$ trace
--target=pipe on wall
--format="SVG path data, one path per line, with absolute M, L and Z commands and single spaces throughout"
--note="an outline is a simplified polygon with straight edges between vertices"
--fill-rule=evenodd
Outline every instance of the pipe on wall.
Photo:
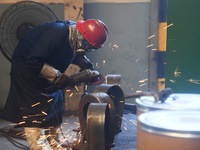
M 167 35 L 167 16 L 168 4 L 168 0 L 159 0 L 159 19 L 158 36 L 158 45 L 157 62 L 157 82 L 158 90 L 161 90 L 165 88 L 165 71 L 166 57 L 166 53 Z

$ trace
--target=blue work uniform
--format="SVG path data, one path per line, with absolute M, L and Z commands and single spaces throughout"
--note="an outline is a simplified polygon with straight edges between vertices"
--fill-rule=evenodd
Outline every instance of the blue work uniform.
M 69 39 L 69 26 L 75 24 L 75 22 L 67 20 L 65 21 L 57 21 L 48 23 L 38 26 L 34 28 L 21 40 L 19 42 L 13 53 L 12 58 L 12 62 L 10 75 L 11 83 L 9 92 L 2 116 L 5 120 L 16 123 L 20 126 L 29 127 L 46 127 L 51 126 L 58 125 L 62 123 L 62 117 L 64 110 L 64 101 L 63 94 L 61 89 L 54 91 L 48 92 L 46 89 L 53 84 L 41 77 L 40 72 L 45 62 L 61 72 L 63 72 L 67 69 L 71 62 L 73 58 L 73 50 L 70 46 Z

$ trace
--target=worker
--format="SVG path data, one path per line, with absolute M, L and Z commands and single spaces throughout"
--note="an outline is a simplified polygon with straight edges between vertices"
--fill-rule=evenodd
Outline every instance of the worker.
M 83 69 L 92 69 L 93 67 L 91 62 L 84 56 L 76 54 L 80 52 L 89 52 L 102 47 L 106 41 L 108 36 L 108 30 L 105 24 L 100 19 L 90 19 L 86 20 L 81 20 L 74 22 L 70 20 L 49 22 L 35 27 L 22 39 L 20 40 L 13 53 L 12 58 L 11 73 L 10 71 L 11 83 L 9 92 L 2 116 L 5 120 L 16 123 L 20 127 L 24 127 L 26 138 L 31 150 L 36 150 L 44 149 L 39 141 L 41 137 L 42 133 L 40 129 L 49 129 L 45 130 L 50 135 L 54 135 L 55 142 L 59 143 L 60 142 L 57 134 L 55 134 L 57 129 L 59 129 L 61 124 L 64 110 L 64 100 L 62 90 L 68 86 L 74 86 L 74 82 L 68 75 L 64 74 L 65 71 L 72 62 L 78 65 Z M 58 145 L 49 143 L 51 147 L 56 150 Z M 83 57 L 80 59 L 76 58 L 79 56 Z M 97 80 L 102 80 L 98 78 Z

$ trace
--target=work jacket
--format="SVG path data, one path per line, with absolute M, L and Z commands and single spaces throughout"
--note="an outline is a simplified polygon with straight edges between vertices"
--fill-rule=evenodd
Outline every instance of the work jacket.
M 69 43 L 69 26 L 76 23 L 69 21 L 55 21 L 38 26 L 32 29 L 18 44 L 16 48 L 13 53 L 12 60 L 11 70 L 10 75 L 11 83 L 9 92 L 3 113 L 3 119 L 13 122 L 20 126 L 29 127 L 45 127 L 49 126 L 58 125 L 62 123 L 62 117 L 64 109 L 64 102 L 63 95 L 61 90 L 51 91 L 46 90 L 49 86 L 53 85 L 49 81 L 41 77 L 40 72 L 45 62 L 61 72 L 65 71 L 71 62 L 73 58 L 73 51 Z

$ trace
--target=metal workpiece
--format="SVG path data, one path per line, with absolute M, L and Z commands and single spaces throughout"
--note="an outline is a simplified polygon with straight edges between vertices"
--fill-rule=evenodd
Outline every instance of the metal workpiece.
M 114 104 L 112 100 L 108 94 L 101 92 L 97 92 L 99 93 L 93 93 L 86 95 L 84 95 L 81 99 L 80 103 L 79 104 L 78 116 L 80 124 L 80 129 L 83 136 L 83 141 L 84 141 L 87 135 L 86 134 L 86 129 L 87 121 L 86 123 L 88 108 L 91 103 L 104 103 L 108 104 L 108 105 L 110 112 L 110 122 L 112 122 L 108 125 L 109 131 L 109 143 L 110 147 L 113 147 L 114 145 L 114 131 L 115 115 L 116 113 Z
M 105 76 L 105 80 L 106 84 L 120 85 L 121 79 L 121 75 L 119 74 L 109 74 Z
M 110 150 L 109 139 L 110 133 L 109 135 L 110 130 L 109 125 L 111 123 L 110 120 L 110 113 L 109 104 L 105 103 L 90 103 L 88 107 L 87 116 L 86 137 L 86 144 L 87 150 Z
M 95 89 L 94 88 L 94 93 L 101 92 L 107 93 L 110 97 L 112 100 L 114 104 L 115 110 L 115 121 L 114 132 L 117 133 L 121 131 L 121 126 L 123 114 L 125 102 L 123 90 L 118 85 L 106 84 L 102 84 L 98 86 L 97 85 Z

